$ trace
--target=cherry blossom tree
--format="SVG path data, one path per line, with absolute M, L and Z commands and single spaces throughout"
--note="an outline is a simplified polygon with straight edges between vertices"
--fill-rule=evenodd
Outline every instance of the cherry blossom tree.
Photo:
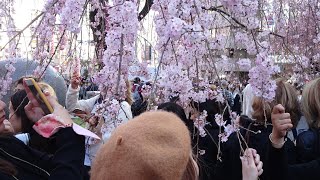
M 154 21 L 157 40 L 154 48 L 157 53 L 157 66 L 155 75 L 152 80 L 152 89 L 148 91 L 149 97 L 149 109 L 155 107 L 158 103 L 168 101 L 170 97 L 179 97 L 179 102 L 187 111 L 192 102 L 204 102 L 209 99 L 226 105 L 228 111 L 224 111 L 217 115 L 215 119 L 218 124 L 225 129 L 219 136 L 221 141 L 225 141 L 232 132 L 240 130 L 235 124 L 225 125 L 221 118 L 225 112 L 230 112 L 230 119 L 235 120 L 222 89 L 212 89 L 210 82 L 216 81 L 221 85 L 220 74 L 235 68 L 243 68 L 249 70 L 250 83 L 254 90 L 255 95 L 261 97 L 265 101 L 272 101 L 275 95 L 276 86 L 273 76 L 277 74 L 292 72 L 297 72 L 298 76 L 305 76 L 313 78 L 319 75 L 315 70 L 318 66 L 320 37 L 319 32 L 319 23 L 320 13 L 318 0 L 258 0 L 160 0 L 47 0 L 42 12 L 32 21 L 25 28 L 32 26 L 33 32 L 37 45 L 33 53 L 34 60 L 39 61 L 40 65 L 34 72 L 40 78 L 58 50 L 66 50 L 69 59 L 76 65 L 75 72 L 79 71 L 81 55 L 77 50 L 77 39 L 82 32 L 83 20 L 89 17 L 95 45 L 95 57 L 91 58 L 92 63 L 99 63 L 101 68 L 94 72 L 94 78 L 99 87 L 104 99 L 97 112 L 110 114 L 109 118 L 116 120 L 116 114 L 120 107 L 120 102 L 125 100 L 130 67 L 136 66 L 141 69 L 135 72 L 140 75 L 148 75 L 146 65 L 138 62 L 135 48 L 141 23 L 151 10 L 155 12 Z M 8 71 L 4 78 L 0 79 L 0 97 L 6 93 L 11 82 L 10 77 L 13 70 L 14 57 L 18 55 L 16 45 L 23 30 L 9 35 L 10 41 L 0 50 L 8 53 L 7 59 L 13 59 L 6 67 Z M 8 12 L 9 5 L 1 6 L 0 15 L 10 20 L 5 26 L 9 29 L 15 28 Z M 205 124 L 206 112 L 201 112 L 195 123 L 202 135 L 206 134 L 203 128 Z M 242 58 L 234 58 L 229 54 L 242 49 L 248 57 Z M 290 64 L 289 69 L 278 66 L 277 62 L 285 62 Z M 143 7 L 139 13 L 139 7 Z

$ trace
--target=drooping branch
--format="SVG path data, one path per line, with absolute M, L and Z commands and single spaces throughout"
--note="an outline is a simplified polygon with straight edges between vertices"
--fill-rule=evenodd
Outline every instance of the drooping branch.
M 22 30 L 18 31 L 18 33 L 13 36 L 0 50 L 0 52 L 5 49 L 5 47 L 17 37 L 21 35 L 27 28 L 40 18 L 45 12 L 41 12 L 38 16 L 33 19 L 30 23 L 25 26 Z
M 91 26 L 91 28 L 93 32 L 94 40 L 97 44 L 97 47 L 95 48 L 101 47 L 101 43 L 102 44 L 104 49 L 108 48 L 102 43 L 104 43 L 105 31 L 105 18 L 108 17 L 108 13 L 104 18 L 100 18 L 97 26 L 95 27 Z M 151 7 L 153 4 L 153 0 L 146 0 L 144 7 L 138 15 L 138 21 L 144 20 L 142 19 L 145 18 L 150 11 Z M 90 23 L 96 23 L 95 21 L 95 17 L 98 12 L 99 11 L 95 10 L 91 12 L 90 13 L 89 15 Z M 100 32 L 103 37 L 102 38 L 98 38 L 100 37 L 96 35 L 96 32 Z M 107 1 L 102 1 L 99 2 L 102 4 L 103 4 Z
M 223 10 L 219 9 L 219 8 L 223 6 L 219 6 L 217 7 L 209 7 L 211 8 L 202 7 L 202 9 L 210 11 L 214 11 L 224 15 L 226 15 L 222 17 L 228 16 L 226 17 L 228 17 L 242 28 L 247 30 L 248 29 L 246 25 L 245 25 L 235 18 L 230 15 L 230 14 Z M 277 36 L 275 37 L 285 38 L 285 37 L 276 33 L 272 32 L 268 33 L 271 35 Z M 257 32 L 262 32 L 259 30 L 257 30 Z

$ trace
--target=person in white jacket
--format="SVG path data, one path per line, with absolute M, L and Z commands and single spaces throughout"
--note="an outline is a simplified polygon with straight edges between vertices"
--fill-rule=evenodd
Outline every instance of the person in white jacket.
M 243 99 L 242 110 L 242 114 L 246 115 L 250 118 L 252 118 L 252 111 L 253 113 L 252 105 L 254 96 L 252 88 L 250 84 L 249 84 L 244 88 L 243 93 Z
M 122 101 L 120 104 L 121 107 L 117 116 L 117 123 L 114 123 L 112 119 L 108 118 L 107 114 L 103 115 L 104 121 L 100 121 L 94 122 L 96 118 L 93 116 L 86 125 L 88 129 L 92 130 L 96 133 L 100 135 L 102 139 L 99 141 L 90 138 L 86 138 L 86 151 L 84 164 L 86 167 L 86 171 L 89 171 L 93 160 L 95 157 L 97 152 L 101 145 L 105 143 L 110 137 L 112 132 L 115 128 L 121 124 L 125 123 L 132 118 L 131 106 L 132 102 L 131 91 L 130 87 L 127 88 L 127 97 L 126 101 Z M 71 83 L 68 89 L 66 97 L 66 108 L 71 112 L 75 110 L 80 110 L 86 112 L 86 114 L 94 114 L 96 110 L 96 106 L 100 103 L 100 95 L 98 95 L 86 100 L 78 100 L 80 87 L 79 88 L 80 81 L 80 77 L 76 76 L 72 78 Z M 89 175 L 87 173 L 83 179 L 89 179 Z M 103 125 L 104 129 L 102 131 L 101 128 Z M 130 82 L 126 85 L 130 86 Z

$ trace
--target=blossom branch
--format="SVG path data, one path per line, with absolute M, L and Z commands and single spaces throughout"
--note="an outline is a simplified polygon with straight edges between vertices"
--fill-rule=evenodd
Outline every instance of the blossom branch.
M 120 59 L 119 61 L 118 74 L 116 88 L 116 90 L 115 95 L 118 96 L 119 94 L 120 76 L 121 78 L 121 68 L 123 56 L 123 54 L 124 48 L 123 50 L 124 44 L 124 36 L 125 35 L 121 34 L 120 51 L 119 57 Z
M 0 52 L 5 49 L 6 46 L 11 42 L 18 36 L 19 36 L 31 25 L 45 13 L 43 12 L 42 12 L 34 18 L 30 23 L 25 26 L 22 30 L 18 31 L 18 33 L 13 36 L 0 50 Z

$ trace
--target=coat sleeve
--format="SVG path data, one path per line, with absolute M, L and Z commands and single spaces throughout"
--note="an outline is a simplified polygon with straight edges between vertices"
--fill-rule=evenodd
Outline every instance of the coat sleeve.
M 85 152 L 85 140 L 84 136 L 81 136 L 75 133 L 72 128 L 68 127 L 70 128 L 65 128 L 60 130 L 56 134 L 56 144 L 58 148 L 54 155 L 53 154 L 52 160 L 54 168 L 48 180 L 67 179 L 74 180 L 78 179 L 82 179 L 83 174 L 82 172 L 84 160 Z
M 96 96 L 86 100 L 78 100 L 79 94 L 79 92 L 80 88 L 76 89 L 74 89 L 70 86 L 69 86 L 66 97 L 66 109 L 69 111 L 73 111 L 76 109 L 78 109 L 84 111 L 89 114 L 91 112 L 96 101 L 99 97 L 99 95 Z
M 266 160 L 265 168 L 264 168 L 266 176 L 268 180 L 288 180 L 288 163 L 287 154 L 286 150 L 284 146 L 282 148 L 278 149 L 273 147 L 270 141 L 267 143 L 269 143 L 266 156 L 267 157 Z

